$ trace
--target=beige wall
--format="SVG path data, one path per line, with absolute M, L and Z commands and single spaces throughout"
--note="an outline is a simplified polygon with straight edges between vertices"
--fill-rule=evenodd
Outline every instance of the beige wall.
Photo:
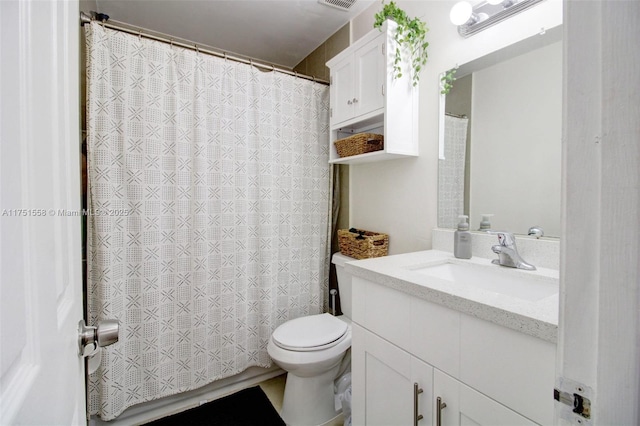
M 351 226 L 390 234 L 390 253 L 395 254 L 431 248 L 431 230 L 437 226 L 438 117 L 439 109 L 439 74 L 459 64 L 465 63 L 540 32 L 542 28 L 551 28 L 562 24 L 562 2 L 558 0 L 547 0 L 516 16 L 466 39 L 459 36 L 456 27 L 450 23 L 449 12 L 456 0 L 438 1 L 397 0 L 397 4 L 411 16 L 421 16 L 430 29 L 426 39 L 429 43 L 429 60 L 420 77 L 420 120 L 419 133 L 420 157 L 350 166 L 350 204 Z M 373 16 L 380 8 L 380 2 L 376 2 L 352 21 L 352 41 L 357 40 L 372 29 Z
M 349 46 L 350 42 L 350 24 L 348 23 L 335 33 L 298 64 L 294 67 L 294 71 L 307 75 L 314 76 L 323 80 L 329 81 L 329 70 L 325 65 L 327 61 Z
M 297 65 L 293 70 L 303 74 L 314 76 L 323 80 L 329 81 L 329 69 L 325 65 L 328 60 L 332 58 L 350 45 L 350 24 L 347 23 Z M 350 227 L 349 222 L 349 165 L 335 165 L 339 168 L 340 184 L 340 211 L 338 219 L 338 229 L 345 229 Z

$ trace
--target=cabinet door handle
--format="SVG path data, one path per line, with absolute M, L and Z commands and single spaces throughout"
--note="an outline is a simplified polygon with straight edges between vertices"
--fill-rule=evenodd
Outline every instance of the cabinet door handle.
M 356 98 L 354 98 L 353 101 L 354 104 L 358 102 L 358 99 Z
M 446 408 L 446 403 L 442 402 L 442 401 L 441 397 L 437 397 L 436 416 L 436 426 L 441 426 L 441 422 L 442 412 L 441 414 L 442 409 Z
M 418 382 L 414 382 L 414 407 L 413 418 L 414 420 L 412 425 L 417 426 L 419 421 L 423 419 L 423 415 L 419 414 L 419 406 L 418 395 L 422 393 L 423 393 L 423 389 L 419 388 Z
M 347 103 L 348 105 L 352 105 L 353 104 L 352 100 L 348 100 Z

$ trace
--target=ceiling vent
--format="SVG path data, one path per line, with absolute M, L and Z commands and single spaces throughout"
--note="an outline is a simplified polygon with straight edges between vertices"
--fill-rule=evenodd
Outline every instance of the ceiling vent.
M 318 3 L 331 7 L 342 10 L 347 11 L 354 5 L 357 0 L 318 0 Z

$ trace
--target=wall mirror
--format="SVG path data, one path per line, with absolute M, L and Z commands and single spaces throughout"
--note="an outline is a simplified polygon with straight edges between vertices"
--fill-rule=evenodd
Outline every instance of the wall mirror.
M 440 143 L 438 180 L 438 227 L 443 228 L 455 228 L 460 214 L 469 215 L 470 230 L 478 230 L 483 214 L 492 214 L 491 228 L 525 235 L 532 226 L 542 227 L 545 237 L 560 237 L 562 96 L 562 28 L 558 27 L 522 41 L 458 67 L 453 87 L 449 93 L 441 96 L 440 121 Z

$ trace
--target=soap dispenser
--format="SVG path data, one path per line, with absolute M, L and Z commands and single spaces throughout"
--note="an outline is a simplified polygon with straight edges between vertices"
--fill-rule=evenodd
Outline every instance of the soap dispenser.
M 467 221 L 468 215 L 459 215 L 460 223 L 459 221 L 457 229 L 454 233 L 454 257 L 462 259 L 469 259 L 472 257 L 471 238 L 471 234 L 469 231 L 469 225 Z
M 479 231 L 486 231 L 491 229 L 491 225 L 490 220 L 491 217 L 495 215 L 491 214 L 481 214 L 482 218 L 481 222 L 480 223 Z

